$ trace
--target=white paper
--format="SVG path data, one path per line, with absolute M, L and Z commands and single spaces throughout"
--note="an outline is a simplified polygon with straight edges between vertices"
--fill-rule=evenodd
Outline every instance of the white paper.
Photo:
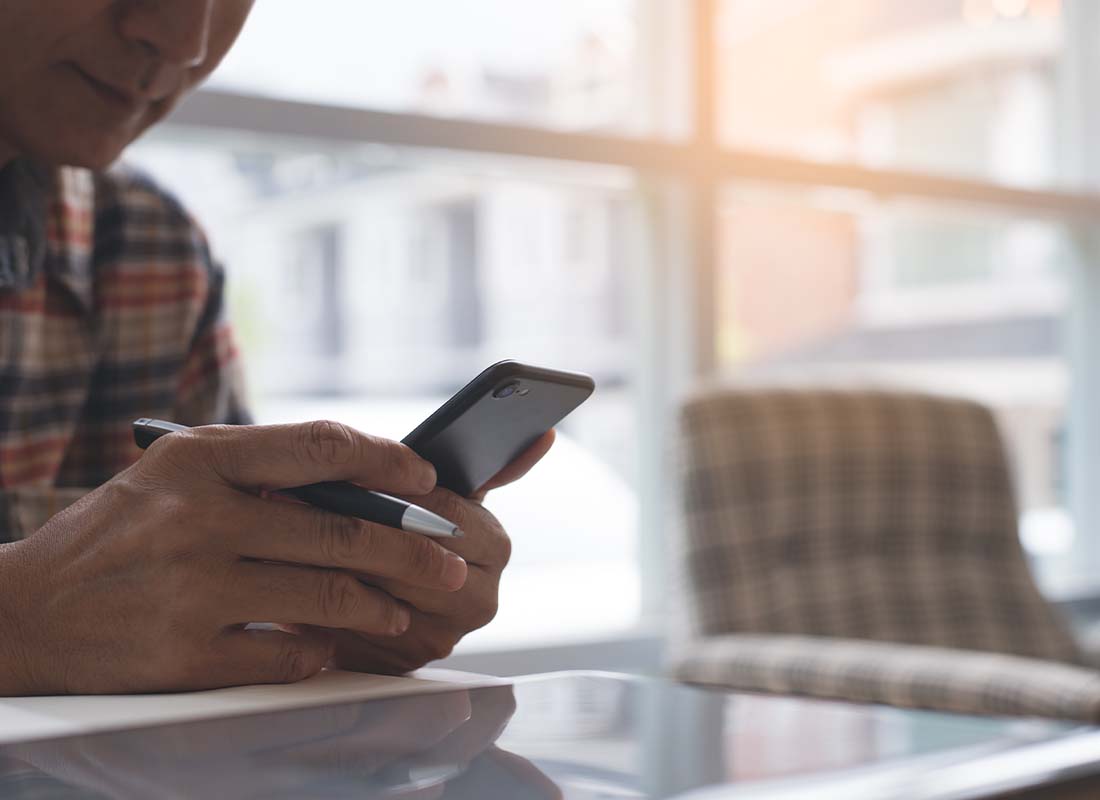
M 327 669 L 312 678 L 290 685 L 258 685 L 189 693 L 142 695 L 107 695 L 0 698 L 0 744 L 148 725 L 208 719 L 243 714 L 447 691 L 463 688 L 508 684 L 505 680 L 480 675 L 435 669 L 423 669 L 409 677 L 378 676 Z

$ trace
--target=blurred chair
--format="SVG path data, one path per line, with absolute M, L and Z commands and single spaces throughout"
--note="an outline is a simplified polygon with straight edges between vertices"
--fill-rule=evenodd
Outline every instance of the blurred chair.
M 703 395 L 686 404 L 682 418 L 682 467 L 689 636 L 672 659 L 675 676 L 689 682 L 971 713 L 1049 716 L 1100 722 L 1100 673 L 1092 669 L 1066 623 L 1041 595 L 1032 578 L 1017 533 L 1017 514 L 1004 450 L 991 412 L 970 401 L 875 391 L 726 391 Z

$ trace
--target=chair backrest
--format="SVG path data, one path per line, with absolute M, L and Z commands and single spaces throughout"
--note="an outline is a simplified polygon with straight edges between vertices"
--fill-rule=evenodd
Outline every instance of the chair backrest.
M 913 394 L 868 391 L 723 390 L 691 400 L 682 411 L 681 455 L 689 606 L 697 636 L 739 632 L 800 634 L 869 639 L 992 651 L 1074 662 L 1082 656 L 1067 626 L 1036 588 L 1018 538 L 1015 503 L 1004 451 L 992 413 L 974 402 Z

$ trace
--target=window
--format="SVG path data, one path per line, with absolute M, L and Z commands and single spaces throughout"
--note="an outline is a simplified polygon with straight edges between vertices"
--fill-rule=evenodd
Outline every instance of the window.
M 1100 7 L 1088 0 L 576 0 L 537 7 L 503 1 L 313 3 L 305 14 L 297 4 L 272 0 L 258 5 L 239 46 L 211 81 L 130 155 L 174 186 L 207 224 L 216 249 L 231 266 L 232 300 L 262 420 L 327 416 L 398 437 L 478 369 L 504 355 L 588 370 L 597 376 L 599 392 L 565 427 L 562 444 L 538 472 L 491 498 L 517 543 L 497 620 L 462 647 L 509 647 L 556 638 L 602 637 L 669 614 L 668 533 L 676 493 L 667 453 L 678 398 L 696 379 L 722 373 L 808 381 L 865 379 L 977 396 L 995 407 L 1007 435 L 1023 507 L 1022 535 L 1046 589 L 1058 594 L 1096 585 L 1100 571 L 1100 494 L 1091 491 L 1100 443 L 1100 244 L 1091 230 L 1100 214 L 1091 38 L 1100 28 Z
M 1025 544 L 1046 587 L 1056 592 L 1072 577 L 1075 529 L 1058 486 L 1063 472 L 1060 431 L 1065 427 L 1070 371 L 1063 339 L 1068 303 L 1066 233 L 1058 224 L 960 206 L 884 203 L 862 194 L 777 190 L 741 184 L 726 193 L 720 212 L 720 358 L 725 372 L 743 380 L 817 385 L 877 385 L 974 398 L 995 411 L 1013 469 Z
M 1094 338 L 1096 249 L 1081 226 L 1091 216 L 1075 213 L 1076 201 L 1095 202 L 1095 197 L 1060 195 L 1042 187 L 1094 185 L 1079 152 L 1090 116 L 1079 110 L 1092 101 L 1081 88 L 1094 66 L 1083 61 L 1096 10 L 1086 3 L 1039 0 L 941 0 L 929 3 L 722 0 L 718 5 L 719 135 L 760 180 L 729 182 L 718 212 L 719 261 L 715 355 L 724 372 L 740 376 L 874 382 L 973 396 L 995 408 L 1013 461 L 1023 538 L 1041 583 L 1052 594 L 1065 595 L 1096 584 L 1095 542 L 1089 534 L 1097 513 L 1090 486 L 1099 442 L 1088 408 L 1094 404 Z M 1007 186 L 1035 188 L 1031 194 L 1000 189 Z
M 556 3 L 519 6 L 507 0 L 472 0 L 459 4 L 425 0 L 407 0 L 399 5 L 375 0 L 317 0 L 306 10 L 287 0 L 258 4 L 240 41 L 210 83 L 220 89 L 308 102 L 530 124 L 570 130 L 652 133 L 669 122 L 654 116 L 655 79 L 664 83 L 650 39 L 659 34 L 650 15 L 640 13 L 634 0 L 562 0 Z
M 873 0 L 723 0 L 719 25 L 724 140 L 734 146 L 770 150 L 804 157 L 965 175 L 1018 185 L 1043 185 L 1055 181 L 1057 173 L 1057 96 L 1063 29 L 1059 0 L 928 0 L 919 3 Z
M 514 539 L 514 556 L 502 589 L 502 610 L 496 622 L 470 642 L 568 639 L 631 628 L 640 615 L 636 430 L 633 323 L 623 282 L 631 278 L 626 263 L 635 181 L 626 170 L 574 169 L 568 175 L 535 163 L 502 165 L 491 159 L 426 167 L 413 158 L 283 139 L 208 139 L 192 142 L 155 134 L 131 150 L 129 158 L 166 179 L 202 218 L 211 220 L 210 236 L 231 263 L 231 309 L 240 335 L 256 417 L 264 423 L 332 417 L 374 433 L 400 438 L 484 367 L 504 357 L 584 371 L 596 377 L 600 392 L 560 427 L 561 441 L 540 468 L 518 485 L 494 492 L 491 503 Z

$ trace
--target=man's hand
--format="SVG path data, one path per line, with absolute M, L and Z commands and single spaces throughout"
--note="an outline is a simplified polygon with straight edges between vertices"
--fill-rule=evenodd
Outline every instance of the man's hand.
M 466 583 L 458 592 L 444 592 L 434 588 L 411 584 L 399 577 L 383 576 L 370 578 L 370 583 L 408 604 L 412 617 L 408 630 L 400 636 L 387 638 L 365 633 L 337 632 L 334 665 L 345 669 L 400 674 L 416 669 L 431 661 L 446 657 L 465 634 L 489 623 L 496 614 L 500 579 L 511 553 L 511 542 L 497 519 L 480 505 L 488 491 L 517 480 L 529 471 L 552 447 L 555 435 L 551 430 L 484 486 L 473 498 L 465 499 L 445 489 L 437 488 L 428 495 L 408 498 L 413 502 L 459 525 L 465 533 L 463 538 L 437 540 L 465 559 L 470 570 Z
M 467 563 L 432 540 L 305 506 L 261 499 L 259 492 L 330 480 L 347 480 L 394 494 L 423 495 L 434 489 L 435 469 L 401 444 L 361 434 L 337 423 L 252 427 L 213 426 L 170 435 L 155 442 L 138 463 L 51 520 L 31 538 L 0 549 L 0 694 L 99 693 L 195 689 L 240 684 L 296 681 L 317 672 L 334 654 L 331 628 L 367 634 L 381 646 L 410 628 L 410 609 L 394 598 L 425 591 L 433 601 L 450 596 L 467 582 Z M 457 520 L 473 534 L 466 548 L 479 559 L 500 567 L 503 533 L 470 516 L 473 508 L 441 508 L 439 492 L 429 495 L 438 510 L 458 510 Z M 391 594 L 359 583 L 350 573 L 369 573 L 402 589 Z M 245 629 L 245 623 L 262 621 L 305 626 L 302 633 Z M 477 576 L 473 595 L 488 595 L 487 579 Z

